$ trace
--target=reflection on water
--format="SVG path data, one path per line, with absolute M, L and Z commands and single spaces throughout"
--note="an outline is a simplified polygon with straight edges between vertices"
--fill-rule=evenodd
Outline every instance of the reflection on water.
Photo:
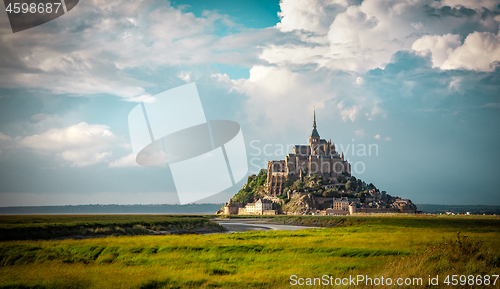
M 308 229 L 323 229 L 316 227 L 299 226 L 289 225 L 284 225 L 269 223 L 264 223 L 263 220 L 249 220 L 239 221 L 223 220 L 225 221 L 219 220 L 212 220 L 217 222 L 220 225 L 224 227 L 228 230 L 226 233 L 237 232 L 259 231 L 280 230 L 285 230 L 292 231 Z

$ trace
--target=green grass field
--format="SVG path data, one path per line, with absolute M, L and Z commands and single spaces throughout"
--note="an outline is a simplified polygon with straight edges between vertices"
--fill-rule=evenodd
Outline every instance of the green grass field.
M 7 241 L 0 242 L 0 288 L 243 288 L 290 288 L 290 276 L 320 278 L 325 274 L 337 278 L 360 275 L 371 277 L 410 278 L 422 277 L 425 283 L 421 286 L 396 286 L 400 288 L 477 288 L 482 286 L 445 286 L 443 280 L 445 275 L 500 275 L 500 218 L 493 216 L 410 216 L 290 217 L 284 216 L 271 218 L 274 222 L 286 224 L 318 225 L 326 228 L 295 231 L 276 231 L 202 235 L 124 236 L 79 240 Z M 69 225 L 78 227 L 86 223 L 101 226 L 121 223 L 126 224 L 164 222 L 163 218 L 169 218 L 170 224 L 176 217 L 169 216 L 131 216 L 81 216 L 75 219 L 65 216 L 38 216 L 0 217 L 0 228 L 58 226 Z M 429 276 L 439 275 L 440 286 L 425 286 Z M 387 286 L 367 286 L 362 284 L 351 288 L 382 288 Z M 500 288 L 500 280 L 495 284 L 483 288 Z M 192 222 L 185 219 L 178 222 Z
M 85 237 L 109 235 L 145 235 L 155 231 L 167 231 L 190 232 L 202 229 L 208 229 L 214 231 L 220 231 L 224 229 L 202 216 L 176 215 L 178 216 L 158 215 L 23 215 L 13 215 L 11 216 L 0 216 L 0 241 L 21 240 L 53 239 L 70 236 L 78 236 Z

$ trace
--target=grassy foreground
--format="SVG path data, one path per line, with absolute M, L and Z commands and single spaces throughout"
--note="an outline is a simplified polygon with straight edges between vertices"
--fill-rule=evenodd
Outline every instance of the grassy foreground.
M 361 275 L 372 277 L 408 278 L 423 277 L 424 283 L 420 286 L 396 286 L 402 288 L 445 288 L 443 281 L 445 275 L 500 275 L 500 218 L 493 216 L 435 216 L 311 217 L 277 217 L 272 221 L 286 223 L 311 223 L 331 224 L 323 229 L 313 229 L 298 231 L 278 231 L 201 235 L 133 236 L 115 236 L 95 239 L 43 241 L 0 241 L 0 288 L 215 288 L 289 288 L 291 275 L 304 278 L 321 278 L 324 274 L 337 278 Z M 429 276 L 439 275 L 440 286 L 425 286 Z M 387 286 L 368 286 L 360 284 L 351 288 L 382 288 Z M 482 286 L 457 285 L 451 288 L 477 288 Z M 483 286 L 487 288 L 500 288 L 500 279 L 495 285 Z M 26 223 L 21 226 L 37 227 L 36 223 Z

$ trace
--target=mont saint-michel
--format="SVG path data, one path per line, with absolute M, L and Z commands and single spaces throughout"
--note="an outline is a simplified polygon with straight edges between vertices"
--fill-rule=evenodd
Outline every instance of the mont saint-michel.
M 331 140 L 322 139 L 317 129 L 316 116 L 314 111 L 312 128 L 307 145 L 295 145 L 291 153 L 286 156 L 284 160 L 270 160 L 266 169 L 262 169 L 258 175 L 250 175 L 247 182 L 240 191 L 223 206 L 217 213 L 227 215 L 235 214 L 250 215 L 301 214 L 324 215 L 348 215 L 358 213 L 416 213 L 417 207 L 410 200 L 392 196 L 385 191 L 379 189 L 372 183 L 368 183 L 351 175 L 351 165 L 345 158 L 343 152 L 339 153 Z

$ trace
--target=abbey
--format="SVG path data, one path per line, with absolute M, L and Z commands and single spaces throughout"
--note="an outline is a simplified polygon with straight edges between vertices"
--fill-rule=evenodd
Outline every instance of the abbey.
M 271 161 L 268 162 L 268 174 L 267 178 L 268 186 L 268 194 L 271 196 L 278 196 L 282 194 L 285 187 L 285 183 L 288 179 L 293 182 L 301 178 L 301 181 L 306 174 L 311 175 L 316 174 L 333 182 L 337 182 L 337 178 L 342 175 L 350 176 L 351 172 L 351 166 L 344 158 L 343 152 L 340 156 L 336 149 L 334 143 L 321 139 L 317 129 L 315 113 L 314 111 L 313 122 L 313 128 L 309 137 L 309 145 L 295 145 L 291 154 L 286 155 L 285 160 Z
M 269 161 L 267 170 L 262 168 L 258 174 L 249 175 L 247 182 L 217 213 L 224 215 L 273 215 L 277 214 L 300 215 L 304 214 L 321 215 L 341 215 L 387 213 L 417 213 L 417 207 L 411 200 L 389 195 L 386 191 L 381 191 L 372 183 L 367 183 L 351 174 L 351 164 L 344 157 L 344 152 L 337 152 L 335 144 L 320 137 L 317 129 L 315 112 L 314 112 L 312 129 L 308 145 L 296 145 L 292 147 L 292 153 L 288 154 L 284 160 Z

